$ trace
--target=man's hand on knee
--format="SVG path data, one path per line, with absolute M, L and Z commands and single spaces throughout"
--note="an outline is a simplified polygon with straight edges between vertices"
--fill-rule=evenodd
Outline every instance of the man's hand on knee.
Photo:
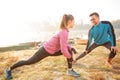
M 118 48 L 116 46 L 112 46 L 111 49 L 111 51 L 115 52 L 114 53 L 118 52 Z

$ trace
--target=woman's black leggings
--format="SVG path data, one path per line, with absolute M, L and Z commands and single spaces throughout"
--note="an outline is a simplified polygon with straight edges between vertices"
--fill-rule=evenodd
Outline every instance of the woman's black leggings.
M 57 56 L 62 55 L 61 51 L 59 51 L 54 54 L 50 54 L 45 50 L 43 46 L 32 56 L 32 57 L 27 60 L 22 60 L 18 62 L 9 68 L 12 70 L 16 68 L 24 65 L 28 65 L 33 64 L 49 56 Z M 71 57 L 72 58 L 68 59 L 67 58 L 68 68 L 72 68 L 71 60 L 72 62 L 73 58 Z M 70 51 L 68 52 L 72 55 L 72 52 Z

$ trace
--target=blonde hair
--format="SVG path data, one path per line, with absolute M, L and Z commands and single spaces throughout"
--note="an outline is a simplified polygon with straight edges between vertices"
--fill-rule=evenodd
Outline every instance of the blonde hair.
M 65 14 L 64 14 L 62 18 L 62 20 L 60 24 L 60 28 L 59 26 L 60 29 L 65 29 L 68 24 L 69 19 L 70 20 L 74 20 L 74 18 L 70 13 L 69 15 Z

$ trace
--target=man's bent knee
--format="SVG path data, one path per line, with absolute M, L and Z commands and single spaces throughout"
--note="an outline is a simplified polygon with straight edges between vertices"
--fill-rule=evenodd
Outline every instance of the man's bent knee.
M 114 58 L 116 54 L 117 53 L 111 52 L 109 56 L 109 58 Z

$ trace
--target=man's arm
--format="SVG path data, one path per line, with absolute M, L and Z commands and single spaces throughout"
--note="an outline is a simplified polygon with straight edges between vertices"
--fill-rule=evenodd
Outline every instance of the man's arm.
M 116 38 L 113 26 L 110 22 L 107 23 L 110 25 L 109 29 L 109 33 L 111 40 L 111 45 L 112 43 L 111 50 L 112 52 L 113 50 L 115 54 L 118 50 L 116 46 Z
M 91 32 L 90 32 L 93 27 L 92 25 L 92 27 L 89 31 L 88 34 L 88 40 L 87 45 L 85 50 L 88 50 L 89 46 L 90 47 L 92 40 L 92 36 Z
M 105 24 L 109 24 L 109 27 L 110 25 L 108 32 L 111 38 L 111 42 L 112 46 L 116 46 L 116 37 L 114 31 L 113 24 L 112 26 L 111 22 L 107 21 L 103 21 L 101 22 Z
M 70 59 L 71 57 L 71 55 L 68 50 L 68 41 L 67 43 L 68 39 L 68 32 L 67 32 L 64 30 L 62 30 L 59 35 L 60 37 L 60 45 L 61 51 L 66 58 Z
M 102 21 L 102 23 L 109 24 L 110 27 L 109 28 L 108 32 L 110 36 L 111 40 L 111 51 L 114 51 L 116 53 L 118 50 L 116 46 L 116 38 L 113 26 L 109 21 Z
M 73 61 L 72 60 L 72 64 L 75 64 L 77 60 L 84 56 L 85 56 L 88 51 L 87 51 L 89 48 L 91 44 L 92 40 L 93 33 L 92 35 L 91 31 L 93 27 L 92 25 L 92 28 L 89 30 L 88 35 L 88 40 L 87 45 L 85 51 L 81 54 Z M 85 54 L 84 55 L 84 53 L 85 53 Z
M 107 23 L 110 25 L 109 32 L 111 38 L 112 46 L 116 46 L 116 37 L 114 31 L 113 25 L 109 22 Z

